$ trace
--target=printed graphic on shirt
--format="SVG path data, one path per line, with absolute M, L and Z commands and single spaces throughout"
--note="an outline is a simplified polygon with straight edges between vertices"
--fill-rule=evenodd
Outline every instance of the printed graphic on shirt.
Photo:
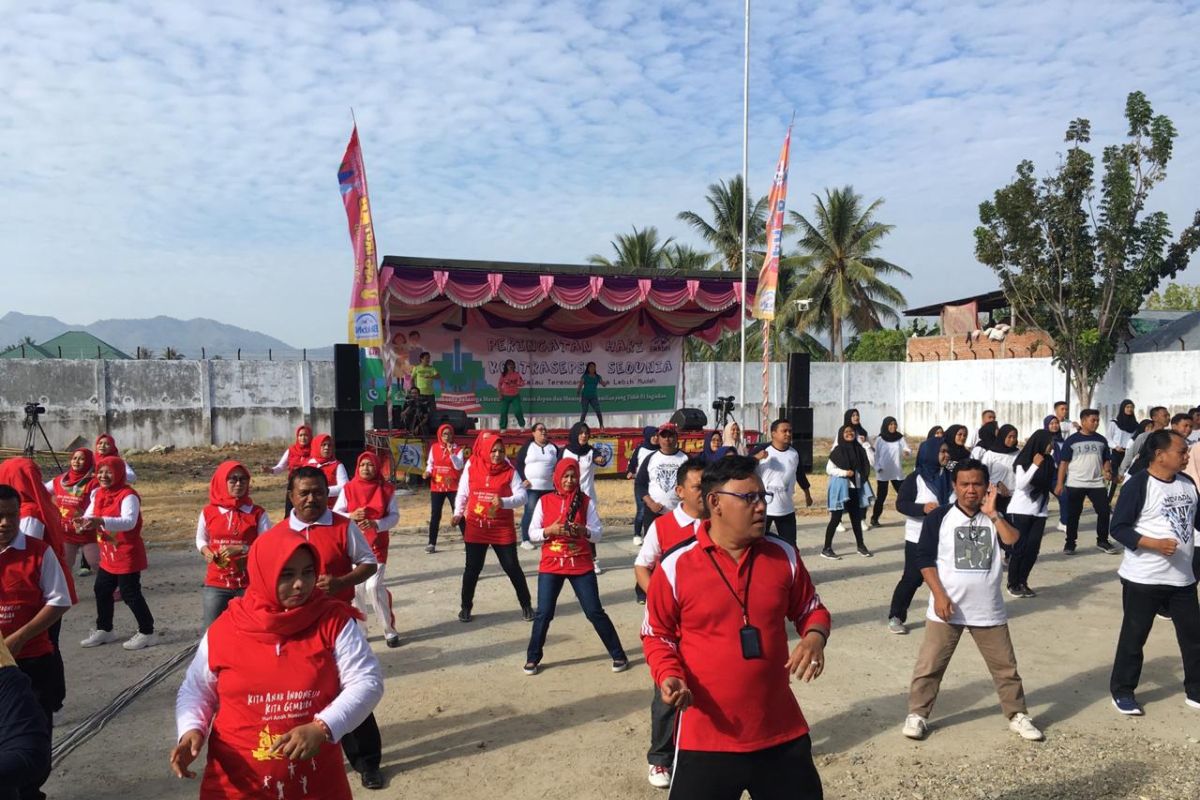
M 251 751 L 251 755 L 256 761 L 281 760 L 284 758 L 283 754 L 272 749 L 277 741 L 283 738 L 283 734 L 272 734 L 268 726 L 265 726 L 258 736 L 259 744 L 257 748 Z
M 974 571 L 987 572 L 991 570 L 994 553 L 991 531 L 987 528 L 968 526 L 961 526 L 954 529 L 954 545 L 955 567 L 957 571 Z
M 677 477 L 679 464 L 672 462 L 655 466 L 650 477 L 651 481 L 660 489 L 663 494 L 671 494 L 677 483 Z
M 1193 534 L 1193 517 L 1194 503 L 1189 494 L 1166 495 L 1162 500 L 1162 514 L 1166 518 L 1175 537 L 1185 544 L 1191 541 Z
M 1103 442 L 1097 441 L 1077 441 L 1072 444 L 1072 457 L 1090 456 L 1101 457 L 1107 445 Z

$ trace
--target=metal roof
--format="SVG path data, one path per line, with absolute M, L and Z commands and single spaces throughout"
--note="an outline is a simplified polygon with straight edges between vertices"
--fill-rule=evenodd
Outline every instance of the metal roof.
M 940 316 L 944 306 L 949 306 L 965 305 L 973 301 L 977 303 L 977 312 L 985 313 L 1009 307 L 1009 303 L 1002 289 L 990 292 L 957 299 L 944 301 L 934 304 L 905 310 L 903 315 L 911 317 L 925 317 Z

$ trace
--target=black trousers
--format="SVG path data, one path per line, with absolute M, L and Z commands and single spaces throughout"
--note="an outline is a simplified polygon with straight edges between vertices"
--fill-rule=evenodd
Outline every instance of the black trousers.
M 66 695 L 65 667 L 59 645 L 62 623 L 61 618 L 48 629 L 48 636 L 54 648 L 55 677 L 56 681 L 54 688 L 54 712 L 61 711 Z
M 1186 698 L 1200 702 L 1200 609 L 1197 598 L 1197 587 L 1195 583 L 1185 587 L 1139 584 L 1122 579 L 1123 617 L 1110 682 L 1110 692 L 1115 697 L 1132 697 L 1139 683 L 1144 660 L 1143 649 L 1154 622 L 1156 613 L 1165 606 L 1174 626 L 1183 661 Z
M 1106 491 L 1103 487 L 1089 488 L 1077 488 L 1067 486 L 1065 490 L 1067 494 L 1068 509 L 1066 539 L 1065 545 L 1073 548 L 1076 544 L 1079 525 L 1085 498 L 1091 503 L 1097 515 L 1096 534 L 1098 544 L 1107 545 L 1109 541 L 1110 508 Z
M 428 534 L 428 544 L 436 546 L 442 517 L 444 504 L 448 501 L 453 509 L 455 492 L 436 492 L 430 491 L 430 518 Z M 459 527 L 461 533 L 465 533 L 465 520 L 460 520 Z
M 888 481 L 877 480 L 876 497 L 871 518 L 873 524 L 878 522 L 884 507 L 888 493 Z M 898 493 L 902 485 L 902 481 L 898 480 L 890 480 L 891 487 Z
M 39 656 L 17 660 L 17 667 L 29 678 L 34 696 L 45 717 L 47 727 L 50 731 L 52 740 L 53 714 L 58 703 L 58 688 L 60 681 L 58 671 L 61 664 L 61 657 L 57 663 L 54 654 Z M 42 800 L 47 796 L 39 789 L 49 777 L 49 769 L 45 773 L 37 776 L 29 776 L 32 780 L 19 788 L 15 796 L 23 800 Z
M 517 555 L 517 545 L 513 543 L 505 545 L 490 545 L 502 568 L 509 578 L 522 608 L 531 607 L 531 595 Z M 473 600 L 478 579 L 484 564 L 489 544 L 466 543 L 465 564 L 461 593 L 461 608 L 470 611 L 473 606 Z
M 768 515 L 766 518 L 765 529 L 765 533 L 771 533 L 773 525 L 777 533 L 778 537 L 787 541 L 795 547 L 797 543 L 797 518 L 794 512 L 785 515 L 775 516 Z
M 1046 517 L 1018 514 L 1013 514 L 1011 519 L 1019 534 L 1019 540 L 1012 546 L 1008 572 L 1007 585 L 1011 588 L 1026 586 L 1032 569 L 1038 558 L 1047 520 Z
M 651 741 L 647 756 L 648 765 L 671 768 L 674 756 L 674 734 L 677 715 L 676 709 L 663 701 L 659 689 L 655 686 L 650 710 L 651 716 Z
M 352 768 L 359 773 L 379 769 L 382 755 L 381 734 L 372 712 L 357 728 L 343 736 L 341 743 L 343 751 Z
M 823 800 L 823 791 L 819 775 L 812 758 L 810 737 L 806 735 L 792 741 L 762 750 L 745 753 L 680 750 L 673 774 L 671 797 L 689 800 L 738 800 L 746 790 L 753 800 Z
M 831 550 L 834 535 L 844 513 L 849 516 L 857 547 L 864 547 L 862 526 L 863 512 L 859 499 L 860 490 L 856 487 L 849 487 L 848 494 L 843 510 L 833 510 L 826 530 L 824 547 Z
M 904 551 L 904 563 L 902 575 L 893 592 L 889 612 L 889 619 L 896 618 L 902 622 L 906 621 L 909 608 L 917 591 L 924 582 L 922 575 L 916 564 L 917 543 L 906 541 Z
M 120 589 L 123 601 L 133 614 L 138 624 L 139 633 L 150 634 L 154 633 L 154 619 L 142 592 L 139 572 L 116 575 L 98 567 L 94 584 L 94 589 L 97 611 L 96 629 L 111 632 L 113 628 L 114 603 L 113 596 L 114 590 Z

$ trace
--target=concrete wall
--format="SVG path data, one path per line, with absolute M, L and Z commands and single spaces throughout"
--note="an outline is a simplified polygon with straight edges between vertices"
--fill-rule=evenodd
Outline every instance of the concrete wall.
M 113 433 L 122 447 L 144 449 L 161 443 L 184 447 L 240 441 L 288 440 L 301 421 L 329 430 L 334 402 L 333 362 L 307 361 L 99 361 L 0 359 L 0 447 L 21 448 L 25 441 L 23 405 L 33 399 L 48 407 L 41 421 L 54 447 L 63 448 L 78 435 L 90 440 L 103 429 Z M 816 436 L 831 436 L 847 407 L 859 408 L 866 429 L 874 433 L 885 415 L 897 416 L 905 433 L 919 437 L 935 424 L 977 424 L 981 410 L 995 408 L 1001 421 L 1016 424 L 1023 438 L 1040 424 L 1055 400 L 1064 396 L 1064 377 L 1048 358 L 963 361 L 812 364 L 811 395 Z M 1097 389 L 1094 403 L 1109 420 L 1122 398 L 1132 397 L 1142 418 L 1150 405 L 1165 405 L 1178 412 L 1199 404 L 1200 351 L 1121 355 Z M 761 426 L 762 364 L 747 365 L 746 395 L 755 401 L 747 404 L 739 394 L 739 365 L 731 363 L 688 364 L 683 377 L 683 405 L 700 408 L 714 421 L 712 402 L 719 396 L 737 396 L 736 418 L 748 429 Z M 786 400 L 786 363 L 770 364 L 770 405 L 766 420 L 776 417 Z M 604 422 L 611 428 L 661 423 L 666 414 L 607 414 Z M 567 415 L 542 419 L 552 427 L 566 427 L 578 417 Z M 481 425 L 495 427 L 496 418 L 484 416 Z M 1072 416 L 1079 414 L 1078 402 L 1072 402 Z
M 33 399 L 48 409 L 40 420 L 53 447 L 62 448 L 81 435 L 89 440 L 103 430 L 112 433 L 121 447 L 145 449 L 158 444 L 171 444 L 177 447 L 291 438 L 295 427 L 305 421 L 327 430 L 331 424 L 334 389 L 333 362 L 279 361 L 29 360 L 0 360 L 0 447 L 21 448 L 27 435 L 22 426 L 25 403 Z

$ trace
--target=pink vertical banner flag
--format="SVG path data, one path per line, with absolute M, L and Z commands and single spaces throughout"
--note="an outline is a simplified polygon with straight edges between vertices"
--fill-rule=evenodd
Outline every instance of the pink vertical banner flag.
M 364 165 L 357 130 L 355 125 L 338 172 L 339 186 L 347 216 L 355 261 L 348 319 L 349 341 L 363 348 L 382 348 L 384 336 L 378 275 L 378 261 Z
M 777 165 L 768 203 L 769 213 L 766 226 L 767 236 L 767 244 L 764 262 L 759 275 L 752 316 L 761 320 L 774 320 L 775 312 L 779 266 L 781 257 L 789 162 L 791 126 L 789 126 Z

